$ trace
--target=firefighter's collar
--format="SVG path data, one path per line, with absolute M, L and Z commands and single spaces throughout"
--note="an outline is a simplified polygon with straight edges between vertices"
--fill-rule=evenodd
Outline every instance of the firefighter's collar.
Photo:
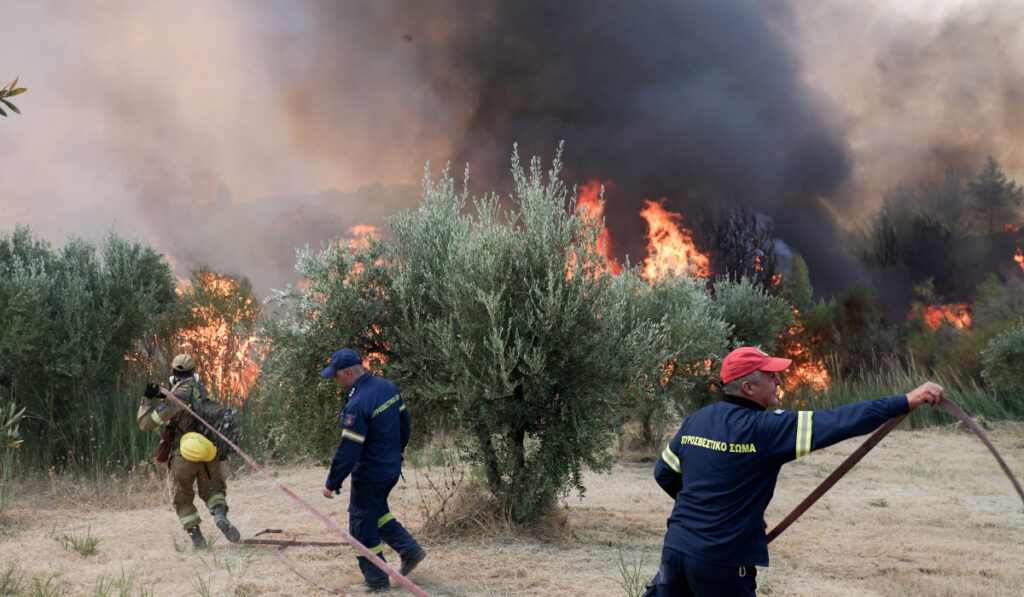
M 349 390 L 348 394 L 348 398 L 351 399 L 356 392 L 371 376 L 369 372 L 364 372 L 352 385 Z
M 751 400 L 737 396 L 727 394 L 723 397 L 723 401 L 738 405 L 743 407 L 761 411 L 767 410 L 761 405 Z

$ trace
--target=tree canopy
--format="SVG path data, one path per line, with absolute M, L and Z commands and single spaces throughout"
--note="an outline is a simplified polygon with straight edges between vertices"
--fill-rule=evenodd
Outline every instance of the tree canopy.
M 372 238 L 366 247 L 339 240 L 317 253 L 301 251 L 297 267 L 309 282 L 276 297 L 282 316 L 268 325 L 271 347 L 260 384 L 273 389 L 290 434 L 302 426 L 311 449 L 329 455 L 338 435 L 335 427 L 341 398 L 338 389 L 316 377 L 331 353 L 344 345 L 359 350 L 371 368 L 399 383 L 421 437 L 441 428 L 450 430 L 512 521 L 533 519 L 571 490 L 584 491 L 582 471 L 607 470 L 611 463 L 607 448 L 629 411 L 626 395 L 651 397 L 662 411 L 694 383 L 691 375 L 666 376 L 666 364 L 687 372 L 705 360 L 722 356 L 728 327 L 713 311 L 708 291 L 683 279 L 652 286 L 640 280 L 636 270 L 612 277 L 598 242 L 599 230 L 575 211 L 576 194 L 560 180 L 561 149 L 546 173 L 535 156 L 525 168 L 515 152 L 512 161 L 514 193 L 504 202 L 491 193 L 469 202 L 468 171 L 460 191 L 447 168 L 435 182 L 426 171 L 421 205 L 389 219 L 394 243 Z

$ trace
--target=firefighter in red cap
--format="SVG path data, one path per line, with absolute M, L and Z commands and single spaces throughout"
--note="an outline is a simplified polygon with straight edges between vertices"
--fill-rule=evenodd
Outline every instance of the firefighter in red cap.
M 788 411 L 778 409 L 779 373 L 792 364 L 790 359 L 772 357 L 754 347 L 741 347 L 727 354 L 721 369 L 724 399 L 701 409 L 686 419 L 665 449 L 653 472 L 656 480 L 675 502 L 667 524 L 660 569 L 644 595 L 704 597 L 755 596 L 756 567 L 769 565 L 764 513 L 772 497 L 781 465 L 816 450 L 874 430 L 888 420 L 904 414 L 924 404 L 935 405 L 945 395 L 942 387 L 929 381 L 906 394 L 857 403 L 820 411 Z
M 200 530 L 200 516 L 193 502 L 195 494 L 193 486 L 197 486 L 199 495 L 213 516 L 217 526 L 231 543 L 239 542 L 240 534 L 227 518 L 226 485 L 215 446 L 199 432 L 203 424 L 192 415 L 190 410 L 169 399 L 161 399 L 159 385 L 148 383 L 136 418 L 143 432 L 163 428 L 162 450 L 158 451 L 157 462 L 168 462 L 170 478 L 174 487 L 173 503 L 179 519 L 192 541 L 194 551 L 208 546 Z M 198 380 L 193 360 L 188 354 L 178 354 L 172 361 L 172 375 L 169 380 L 170 390 L 182 403 L 190 406 L 207 397 L 207 390 Z

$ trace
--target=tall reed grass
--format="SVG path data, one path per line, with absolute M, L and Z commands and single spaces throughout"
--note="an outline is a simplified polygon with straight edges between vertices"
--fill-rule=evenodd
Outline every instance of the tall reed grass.
M 23 448 L 16 451 L 15 475 L 53 470 L 96 478 L 128 473 L 144 461 L 152 461 L 159 439 L 158 432 L 141 432 L 135 419 L 145 381 L 118 383 L 115 393 L 108 394 L 86 394 L 61 401 L 50 399 L 45 408 L 26 413 L 22 426 Z M 1024 396 L 1012 400 L 1000 399 L 975 381 L 953 372 L 928 372 L 912 363 L 906 365 L 881 368 L 856 379 L 836 377 L 828 391 L 799 391 L 783 397 L 784 408 L 809 409 L 826 409 L 878 397 L 906 393 L 927 380 L 935 381 L 944 387 L 951 399 L 972 416 L 990 420 L 1024 420 Z M 294 442 L 282 436 L 279 409 L 253 403 L 234 406 L 236 421 L 242 430 L 238 445 L 259 462 L 269 458 L 285 460 L 300 457 Z M 956 419 L 939 408 L 920 408 L 911 415 L 907 424 L 915 428 L 954 423 Z
M 826 409 L 874 398 L 907 393 L 928 380 L 942 385 L 951 400 L 956 403 L 975 419 L 980 416 L 987 420 L 1024 420 L 1024 396 L 1014 400 L 1001 400 L 974 380 L 954 371 L 926 371 L 912 363 L 884 368 L 880 367 L 856 379 L 834 377 L 832 387 L 826 391 L 799 391 L 783 400 L 786 404 L 802 404 L 799 408 L 816 409 Z M 956 422 L 955 418 L 939 408 L 918 408 L 908 419 L 908 424 L 914 428 L 948 424 Z
M 115 392 L 108 394 L 89 393 L 62 400 L 47 398 L 39 409 L 26 413 L 22 427 L 23 447 L 16 453 L 15 473 L 43 473 L 52 469 L 59 473 L 68 473 L 93 478 L 107 477 L 111 474 L 126 474 L 145 461 L 153 462 L 160 436 L 159 432 L 142 432 L 136 418 L 145 381 L 134 383 L 119 384 Z M 266 411 L 242 405 L 232 405 L 241 433 L 238 446 L 258 460 L 269 452 L 267 439 L 261 430 L 275 428 Z

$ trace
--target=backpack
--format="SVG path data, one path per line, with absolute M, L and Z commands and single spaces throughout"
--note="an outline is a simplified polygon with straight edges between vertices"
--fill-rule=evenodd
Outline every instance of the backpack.
M 229 440 L 237 445 L 240 435 L 238 427 L 234 422 L 232 410 L 205 396 L 197 402 L 190 404 L 194 414 L 208 423 Z M 222 461 L 236 451 L 217 434 L 204 425 L 200 425 L 197 431 L 208 439 L 216 446 L 218 458 Z

